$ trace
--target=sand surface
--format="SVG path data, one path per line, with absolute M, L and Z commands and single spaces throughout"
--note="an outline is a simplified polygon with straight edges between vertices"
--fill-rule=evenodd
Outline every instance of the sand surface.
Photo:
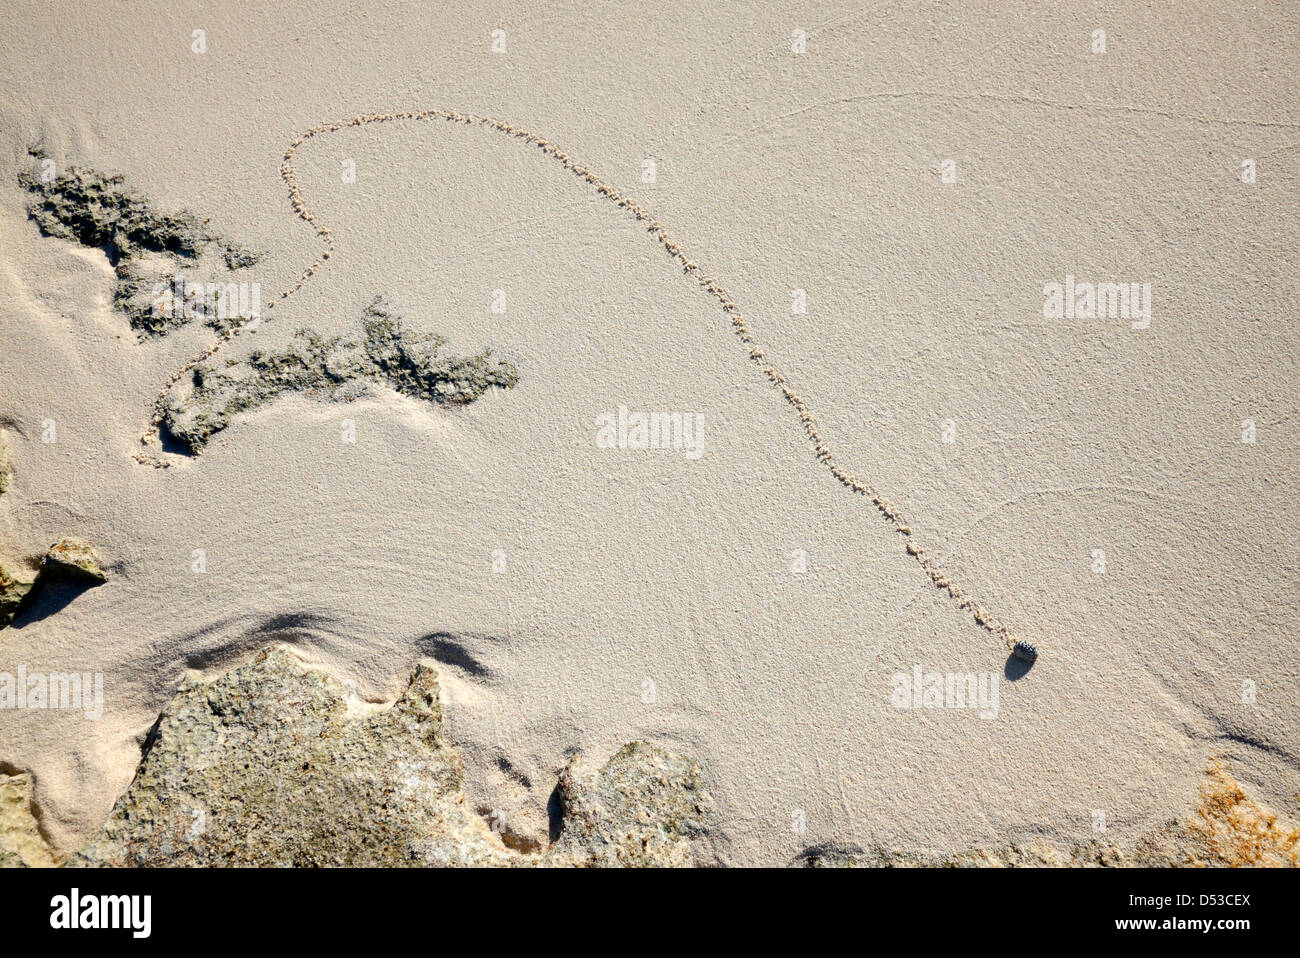
M 703 859 L 731 864 L 779 864 L 818 844 L 947 852 L 1034 837 L 1087 842 L 1103 809 L 1110 838 L 1132 836 L 1191 806 L 1209 753 L 1221 752 L 1244 783 L 1294 818 L 1300 781 L 1300 524 L 1295 513 L 1300 357 L 1294 332 L 1300 199 L 1300 12 L 1283 3 L 1122 10 L 1095 3 L 1052 12 L 1021 4 L 693 4 L 670 9 L 466 2 L 440 10 L 402 3 L 279 3 L 251 13 L 235 3 L 16 4 L 0 37 L 0 411 L 16 475 L 0 502 L 0 556 L 37 555 L 64 534 L 90 540 L 111 575 L 103 588 L 48 592 L 0 636 L 0 667 L 104 673 L 104 717 L 52 711 L 0 712 L 0 768 L 32 772 L 45 832 L 66 853 L 98 828 L 136 769 L 140 741 L 188 667 L 217 673 L 273 641 L 288 641 L 376 702 L 397 696 L 418 658 L 440 661 L 448 730 L 465 757 L 468 795 L 523 836 L 545 837 L 547 801 L 565 757 L 647 737 L 699 757 L 718 805 Z M 741 308 L 755 340 L 809 408 L 838 463 L 895 503 L 928 553 L 1041 658 L 1027 674 L 1008 666 L 1008 647 L 929 581 L 892 525 L 820 463 L 793 407 L 750 357 L 721 306 L 637 220 L 536 147 L 486 127 L 409 120 L 355 127 L 308 140 L 294 156 L 298 184 L 336 245 L 328 264 L 222 355 L 282 345 L 299 326 L 353 335 L 362 306 L 382 293 L 412 327 L 444 335 L 462 353 L 491 346 L 519 367 L 520 385 L 458 410 L 437 409 L 380 389 L 348 405 L 292 396 L 236 421 L 195 458 L 157 470 L 132 459 L 159 387 L 214 335 L 200 324 L 142 344 L 112 306 L 113 274 L 104 254 L 38 235 L 16 177 L 38 140 L 57 161 L 119 171 L 164 208 L 188 207 L 267 257 L 249 272 L 267 298 L 294 285 L 324 247 L 291 206 L 279 169 L 287 145 L 309 128 L 361 114 L 427 109 L 495 117 L 541 136 L 646 209 Z M 1152 320 L 1045 318 L 1043 287 L 1066 278 L 1152 284 Z M 699 414 L 704 452 L 599 448 L 596 418 L 619 409 Z M 1000 676 L 997 712 L 894 707 L 894 675 L 914 670 Z

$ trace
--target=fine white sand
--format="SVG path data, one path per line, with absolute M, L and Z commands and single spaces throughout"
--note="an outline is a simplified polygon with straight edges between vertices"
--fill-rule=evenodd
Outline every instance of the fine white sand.
M 346 14 L 331 3 L 114 5 L 100 11 L 23 0 L 0 36 L 0 414 L 16 473 L 0 504 L 0 557 L 35 556 L 64 534 L 90 540 L 111 573 L 108 585 L 76 594 L 52 590 L 0 636 L 0 669 L 103 672 L 105 713 L 0 711 L 0 767 L 31 770 L 44 831 L 66 853 L 96 830 L 135 770 L 140 740 L 188 667 L 218 672 L 271 641 L 288 641 L 375 701 L 397 694 L 417 658 L 440 657 L 449 732 L 464 754 L 471 802 L 544 839 L 548 796 L 566 756 L 649 737 L 699 757 L 718 805 L 702 860 L 781 864 L 817 844 L 943 852 L 1040 836 L 1065 844 L 1092 839 L 1095 809 L 1121 841 L 1188 807 L 1211 750 L 1267 802 L 1296 816 L 1300 740 L 1296 335 L 1300 13 L 1285 4 L 1118 11 L 1003 4 L 804 5 L 700 4 L 684 9 L 521 7 L 473 1 L 435 12 L 385 0 Z M 213 339 L 201 324 L 140 344 L 111 302 L 114 278 L 103 254 L 39 236 L 15 178 L 39 140 L 56 160 L 122 172 L 164 210 L 186 206 L 268 257 L 249 272 L 267 299 L 295 283 L 323 246 L 291 207 L 278 168 L 287 145 L 307 128 L 359 114 L 433 109 L 494 116 L 540 135 L 646 208 L 742 309 L 754 337 L 810 410 L 839 464 L 892 500 L 945 571 L 1042 656 L 1026 676 L 1008 679 L 1006 647 L 930 582 L 890 523 L 819 464 L 795 410 L 749 357 L 719 305 L 636 220 L 536 148 L 486 128 L 416 121 L 353 128 L 308 141 L 294 157 L 299 186 L 337 245 L 324 269 L 221 355 L 280 345 L 300 326 L 354 335 L 362 306 L 381 292 L 414 328 L 444 334 L 462 354 L 490 345 L 520 368 L 520 386 L 451 412 L 380 391 L 346 406 L 292 396 L 234 423 L 196 459 L 158 470 L 132 460 L 154 396 L 174 370 Z M 1043 285 L 1078 279 L 1152 284 L 1152 323 L 1043 317 Z M 700 414 L 705 452 L 597 448 L 595 417 L 618 408 Z M 894 708 L 891 677 L 917 668 L 1000 676 L 998 711 Z M 1107 30 L 1107 52 L 1091 53 L 1093 30 Z M 806 290 L 807 313 L 791 314 L 794 289 Z

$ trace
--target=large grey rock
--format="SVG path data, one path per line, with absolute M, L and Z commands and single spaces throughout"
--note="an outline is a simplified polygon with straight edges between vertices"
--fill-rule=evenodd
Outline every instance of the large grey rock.
M 191 676 L 151 732 L 135 780 L 116 804 L 102 833 L 72 858 L 75 865 L 335 865 L 380 866 L 423 865 L 488 866 L 533 865 L 678 865 L 690 862 L 690 840 L 698 831 L 708 807 L 698 765 L 644 742 L 628 745 L 601 769 L 590 773 L 578 757 L 562 775 L 563 831 L 556 845 L 539 855 L 514 852 L 463 802 L 461 757 L 444 739 L 436 673 L 425 665 L 416 669 L 404 695 L 389 708 L 359 702 L 328 676 L 303 666 L 289 648 L 281 646 L 260 653 L 251 662 L 209 682 Z
M 61 579 L 92 586 L 101 584 L 107 580 L 107 575 L 100 566 L 91 547 L 81 539 L 66 537 L 53 544 L 35 569 L 25 564 L 7 564 L 0 561 L 0 629 L 7 627 L 22 608 L 34 598 L 34 594 L 50 579 Z

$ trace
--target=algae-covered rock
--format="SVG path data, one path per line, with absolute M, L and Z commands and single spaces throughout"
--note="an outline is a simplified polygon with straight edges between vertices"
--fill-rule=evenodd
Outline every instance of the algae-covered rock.
M 160 336 L 197 317 L 213 323 L 216 311 L 211 304 L 168 309 L 159 306 L 173 300 L 160 295 L 177 279 L 180 266 L 196 267 L 206 252 L 216 259 L 209 267 L 221 276 L 257 263 L 261 255 L 223 237 L 210 228 L 207 221 L 187 211 L 165 212 L 157 210 L 149 200 L 127 185 L 123 176 L 70 165 L 57 175 L 23 170 L 19 175 L 20 184 L 33 195 L 27 211 L 43 234 L 103 249 L 118 273 L 114 303 L 125 312 L 133 328 L 142 336 Z M 28 151 L 38 160 L 48 160 L 39 148 Z
M 10 775 L 0 773 L 0 867 L 47 867 L 55 864 L 55 860 L 39 829 L 33 810 L 31 798 L 32 784 L 30 776 L 24 773 Z
M 127 316 L 133 328 L 146 334 L 159 335 L 194 321 L 199 321 L 224 332 L 261 315 L 260 285 L 233 281 L 233 274 L 226 274 L 209 262 L 188 271 L 178 271 L 176 263 L 165 255 L 145 254 L 120 261 L 116 268 L 117 283 L 114 296 L 114 305 Z M 194 274 L 209 275 L 208 282 L 195 282 Z
M 107 575 L 100 567 L 90 546 L 80 539 L 65 537 L 50 547 L 42 562 L 41 571 L 42 575 L 56 576 L 90 584 L 99 584 L 107 581 Z
M 8 625 L 26 601 L 34 586 L 37 577 L 24 569 L 0 563 L 0 629 Z
M 162 335 L 189 322 L 185 309 L 174 308 L 175 300 L 171 296 L 159 295 L 159 291 L 169 292 L 175 282 L 176 275 L 172 267 L 160 257 L 125 258 L 118 263 L 115 271 L 117 280 L 114 295 L 114 305 L 126 315 L 133 329 L 145 335 Z
M 212 682 L 189 678 L 151 732 L 135 780 L 116 804 L 102 833 L 72 858 L 72 865 L 199 865 L 508 866 L 562 864 L 684 864 L 707 797 L 700 788 L 698 767 L 686 759 L 641 743 L 628 746 L 600 771 L 588 776 L 573 766 L 565 773 L 563 834 L 551 852 L 535 855 L 514 852 L 464 804 L 461 757 L 444 739 L 436 673 L 425 665 L 416 669 L 402 698 L 387 708 L 360 702 L 329 677 L 304 666 L 287 647 L 275 647 Z
M 227 427 L 234 416 L 260 407 L 287 393 L 311 391 L 326 398 L 338 397 L 345 388 L 362 381 L 388 385 L 400 393 L 440 405 L 462 405 L 478 399 L 490 388 L 510 389 L 518 382 L 517 370 L 509 362 L 493 359 L 491 349 L 463 358 L 442 354 L 446 341 L 438 335 L 422 335 L 409 331 L 388 309 L 381 298 L 375 298 L 362 314 L 362 340 L 326 339 L 307 329 L 299 330 L 288 346 L 278 351 L 256 351 L 246 360 L 196 366 L 190 395 L 172 399 L 164 412 L 164 422 L 171 434 L 196 454 L 213 434 Z

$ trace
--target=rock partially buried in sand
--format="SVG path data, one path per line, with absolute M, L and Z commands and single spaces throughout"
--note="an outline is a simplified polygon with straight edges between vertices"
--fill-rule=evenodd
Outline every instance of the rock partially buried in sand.
M 107 576 L 96 560 L 91 546 L 77 538 L 63 538 L 50 547 L 42 562 L 41 571 L 42 575 L 61 577 L 88 584 L 101 584 L 107 581 Z
M 1300 867 L 1300 826 L 1252 800 L 1217 756 L 1210 761 L 1200 791 L 1200 803 L 1194 810 L 1145 833 L 1127 847 L 1099 839 L 1061 849 L 1040 837 L 1026 843 L 990 848 L 978 848 L 943 857 L 934 857 L 910 852 L 835 848 L 811 848 L 798 858 L 798 863 L 813 868 L 860 867 L 983 867 L 1010 868 L 1037 867 Z
M 227 427 L 236 415 L 255 410 L 288 393 L 308 393 L 329 398 L 343 398 L 349 389 L 369 383 L 385 385 L 404 395 L 442 406 L 466 405 L 479 399 L 490 389 L 512 389 L 519 380 L 517 369 L 507 361 L 494 358 L 490 348 L 464 358 L 446 354 L 444 337 L 411 332 L 378 296 L 365 308 L 361 321 L 363 335 L 361 339 L 324 338 L 309 329 L 300 329 L 282 351 L 254 351 L 246 360 L 196 366 L 193 373 L 193 387 L 187 396 L 172 398 L 162 413 L 170 435 L 196 455 L 213 435 Z
M 461 756 L 443 737 L 437 674 L 425 665 L 417 668 L 402 698 L 387 708 L 359 701 L 328 676 L 304 666 L 287 646 L 260 652 L 251 662 L 209 682 L 190 676 L 151 732 L 135 780 L 116 804 L 102 833 L 68 863 L 85 866 L 393 866 L 678 865 L 690 862 L 689 840 L 699 831 L 708 801 L 697 764 L 652 745 L 633 742 L 593 774 L 576 759 L 565 772 L 561 787 L 564 804 L 563 832 L 552 849 L 537 856 L 513 851 L 463 802 Z
M 31 802 L 32 783 L 29 775 L 20 773 L 14 775 L 0 774 L 0 867 L 47 867 L 55 864 L 55 860 L 45 840 L 40 833 Z
M 114 299 L 140 337 L 163 335 L 197 317 L 192 303 L 186 300 L 186 309 L 169 311 L 157 308 L 160 303 L 156 282 L 164 279 L 163 290 L 186 271 L 201 264 L 206 253 L 214 279 L 220 286 L 231 273 L 256 264 L 262 255 L 216 234 L 205 220 L 187 211 L 163 212 L 127 184 L 122 176 L 69 165 L 55 176 L 39 176 L 27 169 L 19 173 L 19 184 L 32 194 L 27 213 L 45 235 L 103 249 L 118 273 Z M 204 308 L 196 313 L 220 328 L 223 321 Z M 40 147 L 28 149 L 31 156 L 45 163 L 50 159 Z
M 36 571 L 28 571 L 0 563 L 0 629 L 7 627 L 40 587 L 50 578 L 61 578 L 85 585 L 98 585 L 107 581 L 107 576 L 98 563 L 90 546 L 80 539 L 65 538 L 52 545 Z
M 548 854 L 548 864 L 603 866 L 667 865 L 684 866 L 691 864 L 691 840 L 699 834 L 712 803 L 703 785 L 700 766 L 692 760 L 646 742 L 632 742 L 620 749 L 601 769 L 590 768 L 580 756 L 574 756 L 561 775 L 559 791 L 564 817 L 564 830 Z
M 34 587 L 36 576 L 27 575 L 0 562 L 0 629 L 10 624 Z

